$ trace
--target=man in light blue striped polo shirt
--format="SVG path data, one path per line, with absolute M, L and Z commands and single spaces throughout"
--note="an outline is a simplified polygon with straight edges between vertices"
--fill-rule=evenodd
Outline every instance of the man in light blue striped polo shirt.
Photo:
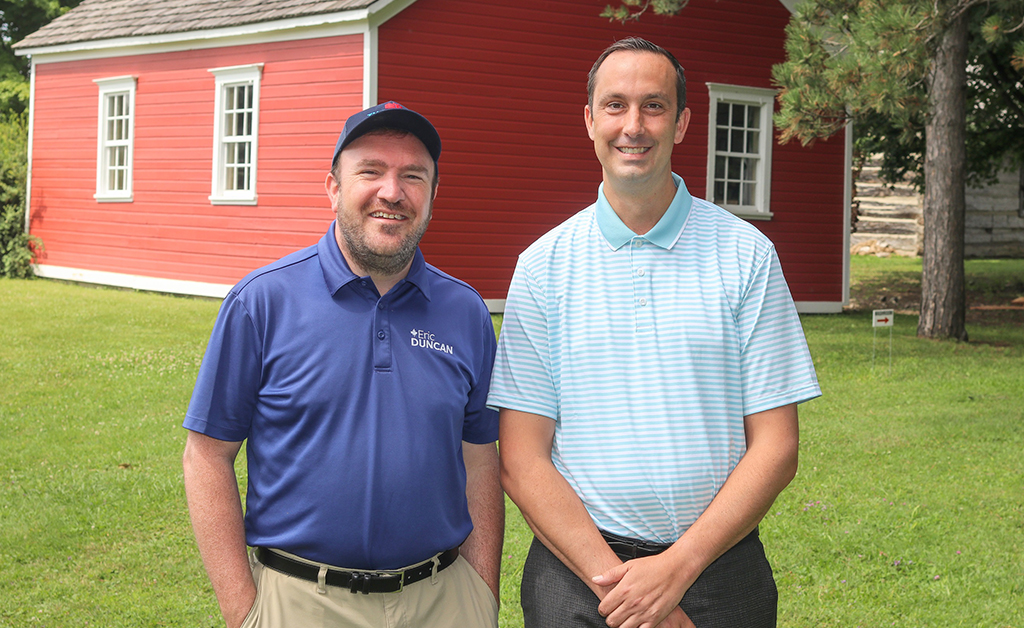
M 799 320 L 772 243 L 752 226 L 711 203 L 691 197 L 681 179 L 670 171 L 673 146 L 683 140 L 689 120 L 682 67 L 669 52 L 649 42 L 634 37 L 613 44 L 598 59 L 590 73 L 585 121 L 604 174 L 597 201 L 541 238 L 520 256 L 509 292 L 488 404 L 501 409 L 500 434 L 503 485 L 537 535 L 524 568 L 522 599 L 526 628 L 604 627 L 759 627 L 776 625 L 777 590 L 756 530 L 758 523 L 796 472 L 798 441 L 797 403 L 821 395 Z

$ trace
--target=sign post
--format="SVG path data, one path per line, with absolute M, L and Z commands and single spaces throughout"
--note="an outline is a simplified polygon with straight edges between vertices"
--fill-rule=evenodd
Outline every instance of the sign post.
M 891 375 L 892 357 L 892 329 L 894 321 L 894 310 L 890 309 L 883 310 L 873 310 L 872 324 L 873 330 L 872 370 L 874 368 L 875 356 L 875 347 L 877 339 L 877 327 L 889 327 L 889 367 L 888 371 Z

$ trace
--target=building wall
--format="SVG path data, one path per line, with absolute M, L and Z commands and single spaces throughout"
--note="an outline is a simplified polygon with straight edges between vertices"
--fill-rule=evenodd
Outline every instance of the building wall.
M 41 63 L 36 69 L 30 230 L 46 244 L 40 262 L 46 265 L 184 280 L 233 284 L 251 270 L 287 253 L 315 242 L 333 217 L 323 187 L 337 133 L 348 115 L 362 108 L 362 35 L 58 63 Z M 215 78 L 208 69 L 263 62 L 259 121 L 257 205 L 211 205 L 211 191 Z M 95 201 L 98 89 L 93 79 L 137 75 L 135 118 L 133 201 L 126 203 Z
M 704 197 L 707 160 L 708 82 L 771 88 L 771 65 L 783 61 L 784 29 L 790 14 L 778 0 L 692 0 L 677 18 L 649 15 L 625 26 L 598 16 L 604 4 L 562 0 L 523 0 L 512 5 L 461 0 L 419 0 L 379 28 L 378 100 L 395 99 L 427 115 L 437 126 L 444 141 L 440 185 L 433 221 L 422 246 L 429 261 L 476 286 L 486 298 L 504 298 L 518 254 L 539 235 L 594 201 L 602 173 L 583 123 L 587 72 L 602 49 L 620 37 L 639 34 L 671 50 L 687 70 L 689 106 L 694 113 L 685 140 L 674 151 L 673 165 L 694 195 Z M 794 297 L 799 301 L 842 301 L 844 144 L 842 136 L 804 148 L 795 143 L 773 148 L 771 220 L 753 222 L 776 243 Z
M 1009 167 L 1000 173 L 996 184 L 977 188 L 967 188 L 966 193 L 966 213 L 965 256 L 979 258 L 1004 257 L 1024 257 L 1024 167 Z

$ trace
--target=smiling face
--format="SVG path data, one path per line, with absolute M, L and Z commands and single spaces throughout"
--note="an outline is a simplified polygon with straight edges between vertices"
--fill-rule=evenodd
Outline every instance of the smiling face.
M 590 138 L 594 141 L 596 154 L 603 167 L 605 185 L 623 194 L 644 192 L 671 184 L 671 158 L 673 146 L 682 141 L 690 118 L 690 110 L 685 108 L 677 118 L 676 73 L 670 61 L 659 54 L 624 50 L 611 53 L 596 71 L 593 104 L 585 106 L 585 120 Z
M 407 271 L 419 242 L 428 227 L 436 187 L 433 182 L 436 166 L 423 143 L 412 134 L 399 131 L 379 131 L 360 136 L 341 152 L 334 172 L 328 175 L 325 184 L 337 217 L 336 236 L 339 246 L 354 273 L 394 277 Z

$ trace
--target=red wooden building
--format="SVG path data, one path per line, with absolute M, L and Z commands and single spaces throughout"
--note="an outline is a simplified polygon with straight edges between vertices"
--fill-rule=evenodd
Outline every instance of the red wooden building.
M 674 166 L 694 195 L 709 197 L 752 222 L 775 242 L 793 293 L 802 312 L 838 311 L 848 296 L 849 146 L 841 138 L 805 148 L 773 142 L 771 66 L 783 60 L 784 28 L 791 14 L 779 0 L 693 0 L 677 18 L 647 16 L 626 26 L 598 17 L 607 0 L 518 0 L 514 3 L 438 0 L 89 0 L 18 44 L 17 51 L 32 58 L 30 141 L 29 229 L 46 244 L 37 269 L 41 276 L 169 292 L 220 296 L 249 271 L 319 239 L 333 216 L 322 184 L 338 132 L 349 114 L 381 101 L 396 100 L 426 115 L 438 127 L 444 146 L 434 219 L 421 247 L 430 262 L 477 287 L 494 311 L 500 312 L 517 255 L 539 235 L 593 201 L 602 173 L 583 124 L 586 73 L 601 50 L 616 39 L 637 34 L 671 49 L 687 70 L 691 128 L 674 155 Z

